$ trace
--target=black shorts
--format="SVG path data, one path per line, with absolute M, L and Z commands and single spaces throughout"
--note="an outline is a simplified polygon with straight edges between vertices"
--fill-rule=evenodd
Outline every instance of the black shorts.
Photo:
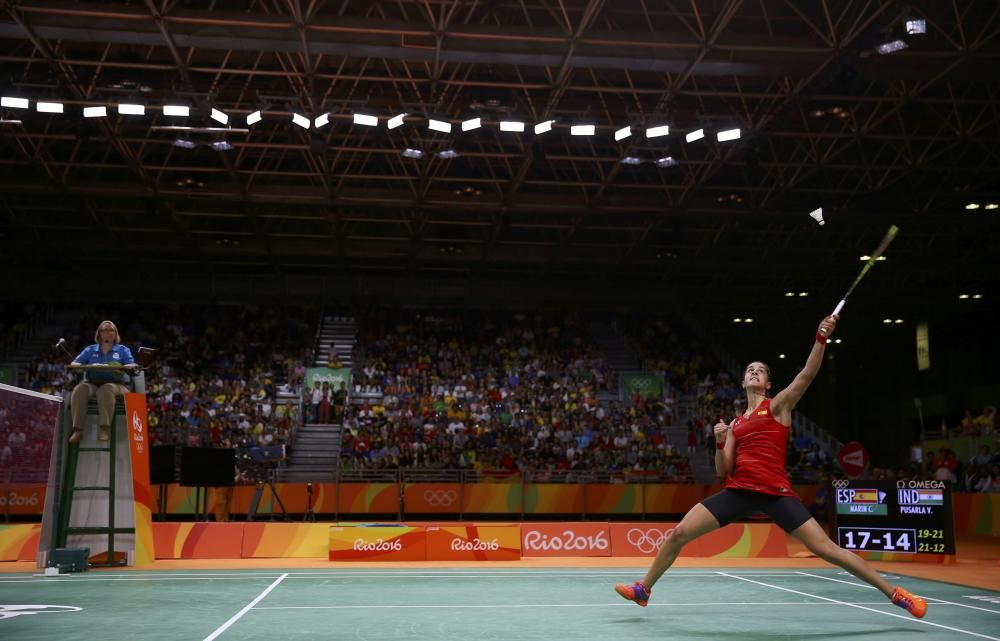
M 731 489 L 727 488 L 705 499 L 701 502 L 723 526 L 752 514 L 762 512 L 766 515 L 786 532 L 790 533 L 812 518 L 808 511 L 796 496 L 779 496 L 744 490 Z

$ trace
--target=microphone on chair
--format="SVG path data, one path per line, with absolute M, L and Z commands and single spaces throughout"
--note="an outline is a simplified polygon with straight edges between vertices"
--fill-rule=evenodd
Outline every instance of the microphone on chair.
M 66 339 L 61 337 L 53 347 L 55 350 L 59 350 L 68 360 L 72 360 L 73 356 L 66 348 Z

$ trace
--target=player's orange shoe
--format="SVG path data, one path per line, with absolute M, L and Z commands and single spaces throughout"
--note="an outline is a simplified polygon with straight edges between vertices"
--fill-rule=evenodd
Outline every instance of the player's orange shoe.
M 651 591 L 646 588 L 641 582 L 637 581 L 632 585 L 616 584 L 615 591 L 624 598 L 630 600 L 643 607 L 647 606 Z
M 891 599 L 893 603 L 908 611 L 916 618 L 923 618 L 927 609 L 927 604 L 926 600 L 909 592 L 909 591 L 897 586 L 894 589 Z

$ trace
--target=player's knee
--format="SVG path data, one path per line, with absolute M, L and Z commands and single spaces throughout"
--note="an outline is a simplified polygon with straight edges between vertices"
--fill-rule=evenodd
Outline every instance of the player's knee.
M 690 539 L 687 532 L 687 528 L 680 524 L 665 534 L 665 544 L 681 547 L 687 543 Z

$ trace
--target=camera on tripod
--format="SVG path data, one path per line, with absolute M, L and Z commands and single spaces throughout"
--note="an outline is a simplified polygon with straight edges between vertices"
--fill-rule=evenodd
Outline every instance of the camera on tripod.
M 286 445 L 281 445 L 259 446 L 250 447 L 247 451 L 248 456 L 252 462 L 260 464 L 272 464 L 286 459 Z
M 287 458 L 285 445 L 258 446 L 249 441 L 243 441 L 236 449 L 236 465 L 239 471 L 240 481 L 252 483 L 264 481 L 271 481 L 278 463 Z
M 286 445 L 257 446 L 252 441 L 246 440 L 239 444 L 236 450 L 236 465 L 241 483 L 255 484 L 256 486 L 248 508 L 247 519 L 251 521 L 258 517 L 258 509 L 266 489 L 270 489 L 273 502 L 280 509 L 282 517 L 287 519 L 287 513 L 275 486 L 277 464 L 287 458 Z M 272 521 L 275 515 L 272 507 L 271 515 Z

